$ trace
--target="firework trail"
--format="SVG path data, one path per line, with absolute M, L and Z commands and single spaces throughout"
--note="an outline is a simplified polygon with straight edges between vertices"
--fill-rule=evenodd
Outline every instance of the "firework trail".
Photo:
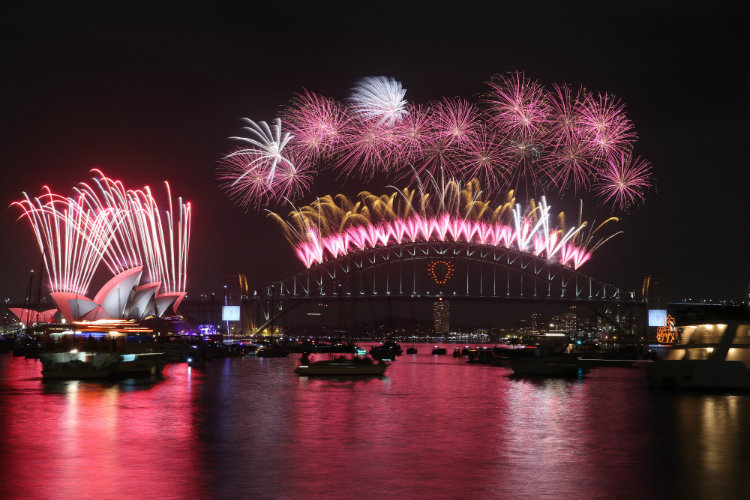
M 581 124 L 582 103 L 585 97 L 582 89 L 574 96 L 570 88 L 566 84 L 561 85 L 553 84 L 547 100 L 549 107 L 549 114 L 547 120 L 547 126 L 548 142 L 554 150 L 569 144 L 579 142 L 582 133 Z
M 176 212 L 169 183 L 165 182 L 167 206 L 162 212 L 148 185 L 142 189 L 130 191 L 132 210 L 137 225 L 143 251 L 143 261 L 147 270 L 149 282 L 160 282 L 162 293 L 177 293 L 186 291 L 187 269 L 191 227 L 191 204 L 178 198 Z
M 574 194 L 586 192 L 591 184 L 593 178 L 598 171 L 592 158 L 593 152 L 589 143 L 574 136 L 565 141 L 552 151 L 545 155 L 543 162 L 543 171 L 546 172 L 553 187 L 563 193 L 572 187 Z
M 408 112 L 404 98 L 406 91 L 395 79 L 382 76 L 363 78 L 354 86 L 350 100 L 353 109 L 357 116 L 364 121 L 373 121 L 379 126 L 392 126 L 402 119 Z
M 135 213 L 131 205 L 132 201 L 130 194 L 121 181 L 109 178 L 99 169 L 91 170 L 96 174 L 91 183 L 82 182 L 74 189 L 86 201 L 88 209 L 92 214 L 110 209 L 122 213 L 124 217 L 122 223 L 116 226 L 110 245 L 106 247 L 103 261 L 113 275 L 119 274 L 129 269 L 143 264 L 142 252 Z
M 89 210 L 89 203 L 85 194 L 81 194 L 74 198 L 67 198 L 53 193 L 45 186 L 43 195 L 32 199 L 24 192 L 24 200 L 12 203 L 23 211 L 20 218 L 26 218 L 29 222 L 43 256 L 44 263 L 48 273 L 50 290 L 54 292 L 67 292 L 84 295 L 87 291 L 96 269 L 103 258 L 118 226 L 124 217 L 122 212 L 112 208 L 101 210 L 94 213 Z

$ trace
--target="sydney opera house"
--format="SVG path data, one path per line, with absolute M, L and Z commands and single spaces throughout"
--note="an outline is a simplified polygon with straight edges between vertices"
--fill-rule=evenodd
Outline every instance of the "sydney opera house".
M 57 319 L 62 322 L 109 320 L 141 320 L 176 312 L 185 296 L 191 217 L 191 205 L 180 198 L 173 204 L 169 185 L 166 181 L 166 208 L 162 209 L 148 186 L 139 190 L 126 189 L 120 181 L 110 179 L 98 170 L 94 170 L 95 177 L 88 183 L 79 183 L 75 188 L 75 196 L 66 197 L 53 193 L 47 186 L 41 196 L 32 198 L 24 193 L 24 199 L 13 204 L 22 210 L 21 218 L 28 220 L 42 254 L 50 295 L 57 308 L 38 312 L 28 308 L 9 308 L 23 324 L 48 323 Z M 105 267 L 111 277 L 92 298 L 86 295 L 95 273 Z

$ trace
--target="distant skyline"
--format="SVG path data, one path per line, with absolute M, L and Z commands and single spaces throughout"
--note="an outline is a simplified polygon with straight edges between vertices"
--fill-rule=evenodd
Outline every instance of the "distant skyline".
M 36 196 L 44 184 L 69 195 L 75 183 L 91 178 L 94 166 L 136 188 L 147 184 L 158 191 L 168 179 L 174 194 L 193 203 L 193 233 L 187 286 L 190 296 L 221 291 L 225 272 L 244 272 L 251 290 L 304 269 L 278 227 L 261 211 L 237 209 L 218 189 L 216 163 L 234 144 L 227 138 L 240 132 L 242 117 L 270 122 L 298 91 L 304 88 L 342 100 L 362 76 L 385 75 L 402 82 L 409 101 L 421 103 L 446 95 L 474 100 L 492 74 L 518 70 L 546 85 L 557 82 L 614 94 L 624 102 L 638 134 L 634 152 L 652 162 L 656 187 L 643 206 L 626 213 L 616 228 L 624 232 L 599 250 L 581 271 L 624 288 L 639 291 L 647 274 L 664 275 L 671 299 L 743 299 L 750 283 L 750 223 L 748 159 L 748 93 L 747 4 L 743 2 L 576 3 L 567 5 L 539 2 L 444 8 L 410 4 L 356 15 L 347 10 L 308 4 L 257 7 L 247 4 L 171 3 L 139 6 L 84 2 L 69 6 L 45 2 L 11 7 L 2 20 L 2 118 L 0 125 L 1 198 L 7 207 L 25 191 Z M 28 227 L 11 207 L 0 218 L 4 243 L 0 257 L 0 297 L 23 300 L 31 267 L 39 269 L 39 253 Z M 383 190 L 388 178 L 365 184 L 328 175 L 318 178 L 305 204 L 316 195 Z M 586 197 L 583 219 L 602 221 L 609 213 Z M 576 200 L 557 200 L 546 194 L 554 210 L 574 214 Z M 107 278 L 103 273 L 95 279 L 90 293 Z

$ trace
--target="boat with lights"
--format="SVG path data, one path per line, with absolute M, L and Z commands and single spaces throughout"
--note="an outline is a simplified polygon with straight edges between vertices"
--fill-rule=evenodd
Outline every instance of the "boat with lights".
M 682 327 L 679 342 L 669 347 L 664 359 L 649 364 L 647 372 L 649 386 L 671 388 L 750 390 L 750 324 L 729 323 L 727 324 L 703 324 Z
M 301 365 L 296 368 L 295 372 L 300 375 L 313 376 L 380 376 L 384 374 L 389 364 L 381 361 L 374 364 L 370 358 L 355 358 L 351 359 L 340 357 L 336 359 L 319 361 Z
M 107 321 L 101 320 L 94 322 L 78 322 L 50 330 L 46 335 L 45 347 L 39 356 L 42 366 L 42 376 L 44 380 L 59 379 L 93 379 L 124 378 L 159 375 L 168 361 L 163 346 L 153 341 L 153 331 L 132 321 Z

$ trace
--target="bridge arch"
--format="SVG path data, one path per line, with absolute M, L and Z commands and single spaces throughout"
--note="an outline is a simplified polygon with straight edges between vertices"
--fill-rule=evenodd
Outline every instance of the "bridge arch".
M 636 302 L 635 292 L 625 290 L 555 262 L 513 249 L 472 243 L 442 242 L 414 242 L 353 252 L 311 267 L 285 279 L 276 281 L 256 290 L 253 299 L 285 301 L 327 299 L 331 297 L 355 297 L 372 298 L 380 296 L 415 297 L 436 297 L 443 296 L 485 298 L 571 300 L 621 302 Z M 438 260 L 449 262 L 456 274 L 443 284 L 430 280 L 425 266 Z

